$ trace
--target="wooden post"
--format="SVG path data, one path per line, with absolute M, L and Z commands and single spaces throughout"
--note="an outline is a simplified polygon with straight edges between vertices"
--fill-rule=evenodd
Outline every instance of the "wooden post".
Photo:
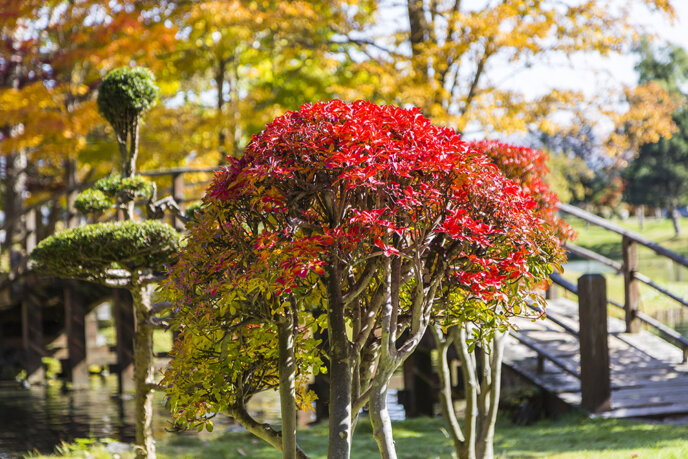
M 626 330 L 627 333 L 637 333 L 640 329 L 640 323 L 637 318 L 637 314 L 639 307 L 639 291 L 638 280 L 634 278 L 638 268 L 637 243 L 627 236 L 623 236 L 622 241 L 622 252 L 623 260 L 622 271 L 624 279 L 624 303 Z
M 598 274 L 586 274 L 578 279 L 579 316 L 580 320 L 579 336 L 580 344 L 581 388 L 582 404 L 583 408 L 593 413 L 611 410 L 611 390 L 608 345 L 606 283 L 605 278 Z
M 184 173 L 177 173 L 172 176 L 172 196 L 175 201 L 179 207 L 181 211 L 184 211 L 185 188 Z M 185 226 L 183 221 L 182 221 L 172 214 L 172 226 L 179 231 L 183 231 Z
M 432 341 L 432 335 L 427 331 L 416 349 L 403 363 L 403 375 L 404 387 L 402 399 L 406 417 L 410 418 L 424 416 L 433 416 L 433 407 L 435 400 L 436 387 L 432 385 L 433 373 L 431 357 Z
M 67 159 L 64 163 L 65 171 L 65 181 L 68 188 L 74 188 L 66 194 L 66 213 L 65 224 L 66 228 L 72 228 L 78 226 L 79 220 L 76 209 L 75 209 L 74 205 L 78 192 L 75 188 L 77 184 L 77 172 L 76 161 Z
M 73 389 L 83 389 L 88 387 L 87 341 L 86 337 L 85 320 L 86 312 L 83 298 L 79 291 L 79 284 L 75 281 L 65 281 L 64 297 L 65 307 L 65 315 L 68 355 L 66 374 L 68 379 L 71 383 Z
M 560 298 L 559 286 L 553 283 L 551 283 L 545 292 L 545 298 L 549 300 L 552 300 Z
M 22 343 L 24 358 L 24 369 L 26 372 L 26 379 L 31 384 L 37 384 L 44 381 L 45 374 L 42 359 L 44 353 L 42 314 L 41 306 L 31 286 L 35 284 L 35 277 L 29 274 L 22 290 L 21 312 L 22 330 Z
M 118 366 L 118 373 L 119 391 L 120 393 L 133 391 L 135 387 L 134 382 L 134 341 L 135 323 L 133 307 L 133 301 L 130 292 L 124 289 L 115 289 L 113 292 L 113 313 L 115 321 L 116 333 L 116 350 Z

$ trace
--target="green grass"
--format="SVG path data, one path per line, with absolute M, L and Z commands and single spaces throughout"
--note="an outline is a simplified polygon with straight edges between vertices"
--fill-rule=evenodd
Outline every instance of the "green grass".
M 688 458 L 688 427 L 608 419 L 589 419 L 575 412 L 556 421 L 544 420 L 530 426 L 518 426 L 505 421 L 499 421 L 495 439 L 496 456 L 503 458 L 579 458 L 583 459 L 644 457 L 649 458 Z M 183 458 L 194 459 L 199 457 L 237 459 L 243 458 L 264 459 L 277 459 L 281 457 L 279 452 L 247 433 L 214 433 L 199 437 L 187 433 L 170 435 L 158 442 L 158 457 L 163 458 Z M 414 459 L 452 458 L 453 451 L 442 420 L 422 418 L 394 423 L 394 429 L 399 458 Z M 325 425 L 320 425 L 300 430 L 298 435 L 300 445 L 312 459 L 326 458 L 327 449 L 327 429 Z M 363 459 L 379 457 L 377 447 L 372 437 L 370 425 L 365 419 L 359 426 L 353 441 L 352 458 Z M 84 447 L 62 448 L 66 454 L 60 457 L 89 457 L 110 458 L 104 448 L 89 445 Z M 132 456 L 127 453 L 119 456 L 124 459 Z

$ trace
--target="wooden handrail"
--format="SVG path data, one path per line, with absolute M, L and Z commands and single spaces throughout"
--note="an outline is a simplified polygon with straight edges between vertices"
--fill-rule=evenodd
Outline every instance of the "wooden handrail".
M 613 232 L 626 237 L 635 242 L 649 248 L 658 254 L 666 257 L 685 267 L 688 267 L 688 258 L 670 250 L 652 241 L 637 233 L 614 224 L 604 219 L 571 205 L 560 203 L 556 205 L 563 212 L 579 218 L 587 222 L 606 229 Z
M 663 336 L 670 339 L 672 341 L 666 340 L 682 350 L 684 363 L 688 360 L 688 338 L 683 336 L 675 330 L 658 321 L 645 313 L 637 312 L 636 316 L 638 320 L 645 323 L 658 331 Z M 551 274 L 550 277 L 553 282 L 578 296 L 578 290 L 576 285 L 557 274 Z M 624 310 L 624 306 L 617 302 L 608 298 L 607 303 L 619 309 Z
M 565 248 L 570 252 L 583 257 L 600 263 L 613 269 L 618 273 L 622 272 L 623 267 L 622 263 L 617 262 L 594 252 L 571 243 L 567 241 Z M 683 306 L 688 307 L 688 300 L 685 299 L 659 285 L 646 275 L 639 272 L 633 272 L 632 274 L 634 278 L 663 294 L 671 298 Z
M 187 168 L 181 167 L 177 168 L 161 169 L 156 170 L 142 171 L 138 172 L 139 175 L 148 176 L 181 175 L 179 174 L 194 173 L 207 173 L 219 171 L 223 168 L 217 165 L 216 167 L 194 168 Z

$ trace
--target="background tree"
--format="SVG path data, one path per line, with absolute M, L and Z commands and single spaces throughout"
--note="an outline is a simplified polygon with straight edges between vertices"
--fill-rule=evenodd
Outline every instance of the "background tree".
M 399 104 L 408 103 L 418 106 L 434 120 L 452 125 L 463 133 L 467 128 L 488 133 L 506 133 L 536 129 L 551 133 L 561 124 L 561 112 L 597 121 L 601 115 L 620 127 L 630 120 L 645 127 L 635 132 L 645 138 L 669 132 L 671 128 L 670 114 L 661 105 L 663 94 L 643 88 L 601 88 L 597 95 L 585 97 L 581 92 L 548 86 L 539 92 L 526 93 L 521 85 L 511 84 L 513 78 L 544 62 L 566 62 L 572 54 L 607 56 L 628 51 L 634 34 L 642 33 L 642 27 L 634 23 L 631 12 L 637 9 L 655 12 L 671 17 L 674 13 L 671 4 L 663 0 L 641 0 L 630 2 L 619 8 L 610 8 L 605 0 L 567 3 L 524 0 L 504 2 L 486 1 L 477 6 L 460 0 L 442 1 L 408 0 L 400 4 L 373 2 L 376 20 L 362 30 L 369 39 L 360 39 L 361 33 L 348 37 L 368 55 L 359 65 L 374 77 L 369 86 L 359 85 L 358 90 L 370 98 Z M 618 103 L 632 97 L 641 98 L 655 110 L 650 118 L 618 110 Z M 385 21 L 385 32 L 389 30 L 389 17 L 397 18 L 395 32 L 376 36 L 374 27 Z M 619 137 L 607 145 L 615 153 L 625 149 Z
M 684 108 L 674 113 L 674 120 L 679 130 L 670 138 L 664 138 L 657 142 L 642 145 L 637 158 L 632 161 L 623 173 L 626 184 L 624 195 L 626 201 L 632 204 L 653 206 L 667 209 L 669 215 L 673 222 L 674 232 L 678 237 L 680 230 L 678 207 L 688 205 L 688 110 Z
M 626 184 L 625 198 L 630 204 L 655 206 L 667 209 L 669 215 L 672 219 L 676 236 L 680 234 L 679 215 L 677 207 L 688 203 L 688 170 L 686 166 L 688 157 L 688 111 L 686 107 L 687 98 L 683 87 L 688 78 L 688 54 L 681 47 L 671 46 L 655 50 L 646 41 L 642 41 L 637 50 L 642 58 L 636 67 L 641 82 L 652 82 L 665 88 L 679 100 L 681 107 L 673 113 L 673 118 L 678 130 L 669 137 L 664 137 L 658 141 L 641 145 L 637 156 L 623 173 Z

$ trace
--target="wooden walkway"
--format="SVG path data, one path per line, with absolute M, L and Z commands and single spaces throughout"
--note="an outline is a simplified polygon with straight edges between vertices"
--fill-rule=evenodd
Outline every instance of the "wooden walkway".
M 664 416 L 688 413 L 688 364 L 682 362 L 682 350 L 644 330 L 637 333 L 625 333 L 625 321 L 608 317 L 608 338 L 611 382 L 611 410 L 598 414 L 604 417 L 620 417 Z M 576 334 L 578 330 L 578 303 L 565 299 L 548 300 L 547 316 L 555 320 L 532 320 L 524 318 L 515 319 L 519 341 L 514 336 L 510 336 L 505 348 L 505 364 L 570 405 L 581 405 L 581 397 L 579 343 Z

